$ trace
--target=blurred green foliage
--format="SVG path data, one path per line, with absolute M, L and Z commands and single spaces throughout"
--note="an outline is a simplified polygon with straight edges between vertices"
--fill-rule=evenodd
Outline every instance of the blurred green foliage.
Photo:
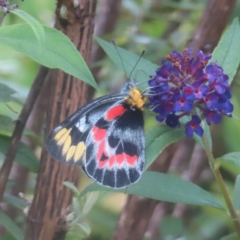
M 141 0 L 123 0 L 121 12 L 114 31 L 109 38 L 114 38 L 118 46 L 140 55 L 143 50 L 147 51 L 144 58 L 158 65 L 172 49 L 182 50 L 186 45 L 198 23 L 207 2 L 206 0 L 158 1 L 151 0 L 147 1 Z M 8 47 L 0 45 L 0 83 L 7 99 L 0 101 L 0 165 L 1 165 L 14 124 L 25 100 L 34 78 L 40 66 L 28 57 Z M 234 231 L 233 226 L 225 212 L 208 207 L 197 207 L 191 212 L 190 221 L 187 225 L 178 218 L 165 217 L 159 227 L 162 233 L 162 240 L 175 239 L 181 235 L 181 239 L 193 240 L 217 240 Z M 84 221 L 91 227 L 91 233 L 87 240 L 110 240 L 126 197 L 123 193 L 105 194 L 84 217 Z M 215 155 L 220 156 L 224 153 L 239 151 L 240 122 L 236 119 L 224 118 L 223 122 L 213 130 L 213 146 Z M 43 24 L 49 26 L 54 26 L 54 17 L 55 5 L 54 1 L 41 0 L 18 2 L 20 9 L 30 14 Z M 114 65 L 108 57 L 101 61 L 102 68 L 100 76 L 100 91 L 96 92 L 96 96 L 102 95 L 114 90 L 114 86 L 120 86 L 125 73 Z M 38 165 L 39 151 L 36 151 L 36 155 L 25 145 L 21 143 L 16 160 L 32 172 L 29 176 L 26 194 L 29 198 L 33 198 L 33 189 L 35 184 Z M 6 233 L 0 240 L 22 239 L 25 219 L 21 217 L 14 222 L 2 213 L 0 221 L 12 234 Z M 239 169 L 226 163 L 223 167 L 229 191 L 232 195 L 240 190 L 234 188 L 235 178 L 239 173 Z M 238 72 L 232 84 L 233 93 L 234 113 L 236 117 L 240 118 L 239 106 L 240 102 L 239 87 L 239 74 Z M 5 195 L 4 202 L 19 209 L 26 207 L 21 198 Z M 222 196 L 218 191 L 218 186 L 206 180 L 204 188 L 210 191 L 219 201 L 223 202 Z M 1 26 L 7 26 L 24 22 L 14 14 L 8 14 L 4 19 Z M 240 1 L 238 0 L 234 11 L 228 23 L 240 15 Z M 79 232 L 74 230 L 67 235 L 67 240 L 79 239 Z M 83 190 L 91 181 L 84 176 L 78 189 Z M 146 130 L 152 123 L 152 119 L 146 119 Z M 14 181 L 9 181 L 8 188 L 11 189 L 14 185 Z M 236 239 L 235 235 L 230 235 L 227 239 Z M 24 133 L 35 137 L 29 130 Z M 38 143 L 42 143 L 41 134 L 38 138 Z M 86 224 L 82 227 L 87 229 Z

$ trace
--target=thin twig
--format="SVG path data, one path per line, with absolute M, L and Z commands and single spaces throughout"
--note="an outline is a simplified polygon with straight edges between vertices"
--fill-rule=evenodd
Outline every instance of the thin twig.
M 42 66 L 39 71 L 33 83 L 25 103 L 17 121 L 16 120 L 16 125 L 12 135 L 11 140 L 6 153 L 5 157 L 4 162 L 0 171 L 0 201 L 1 203 L 2 199 L 7 182 L 13 163 L 17 150 L 25 125 L 32 110 L 36 100 L 40 92 L 47 74 L 48 72 L 48 68 Z
M 238 216 L 234 208 L 227 190 L 226 186 L 224 182 L 221 174 L 219 168 L 219 166 L 217 165 L 207 139 L 205 135 L 205 133 L 202 138 L 204 145 L 206 154 L 208 158 L 210 166 L 215 176 L 217 182 L 221 190 L 222 194 L 224 198 L 232 220 L 234 222 L 235 228 L 239 238 L 240 238 L 240 223 L 238 219 Z

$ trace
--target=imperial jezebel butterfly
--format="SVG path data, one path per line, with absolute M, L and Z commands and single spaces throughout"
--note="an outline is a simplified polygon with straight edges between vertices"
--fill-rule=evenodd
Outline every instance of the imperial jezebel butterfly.
M 131 80 L 125 84 L 121 93 L 97 98 L 81 108 L 56 127 L 46 139 L 46 148 L 51 156 L 55 159 L 65 163 L 82 166 L 83 171 L 91 178 L 97 181 L 99 184 L 113 188 L 122 188 L 138 181 L 144 169 L 145 155 L 145 147 L 143 109 L 146 99 L 136 88 L 135 82 Z
M 108 95 L 96 99 L 92 101 L 78 110 L 55 128 L 49 135 L 46 140 L 46 148 L 50 155 L 55 159 L 65 163 L 81 166 L 84 172 L 90 177 L 102 185 L 113 188 L 123 188 L 138 181 L 140 178 L 144 168 L 145 158 L 145 144 L 144 129 L 143 108 L 146 102 L 146 98 L 136 87 L 134 80 L 129 80 L 119 94 Z

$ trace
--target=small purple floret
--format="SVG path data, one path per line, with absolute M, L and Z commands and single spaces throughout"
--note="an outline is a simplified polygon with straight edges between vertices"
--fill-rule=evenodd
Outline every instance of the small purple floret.
M 204 132 L 202 127 L 200 126 L 201 122 L 201 120 L 197 115 L 193 115 L 192 118 L 192 120 L 186 123 L 185 127 L 185 131 L 186 135 L 192 137 L 194 132 L 199 136 L 202 136 Z
M 211 123 L 212 122 L 216 124 L 219 124 L 221 122 L 221 118 L 222 118 L 220 113 L 216 111 L 212 111 L 206 110 L 204 113 L 204 114 L 206 118 L 207 123 L 210 125 Z

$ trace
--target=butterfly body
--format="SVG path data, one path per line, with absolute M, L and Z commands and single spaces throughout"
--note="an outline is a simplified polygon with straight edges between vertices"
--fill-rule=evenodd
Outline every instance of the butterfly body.
M 143 171 L 145 160 L 145 142 L 143 126 L 144 126 L 143 114 L 142 110 L 146 100 L 137 89 L 133 81 L 129 81 L 125 85 L 121 93 L 117 94 L 109 95 L 95 99 L 75 112 L 52 131 L 46 140 L 46 147 L 50 155 L 54 158 L 62 162 L 81 166 L 85 173 L 91 178 L 95 180 L 102 185 L 113 188 L 122 188 L 138 181 Z

